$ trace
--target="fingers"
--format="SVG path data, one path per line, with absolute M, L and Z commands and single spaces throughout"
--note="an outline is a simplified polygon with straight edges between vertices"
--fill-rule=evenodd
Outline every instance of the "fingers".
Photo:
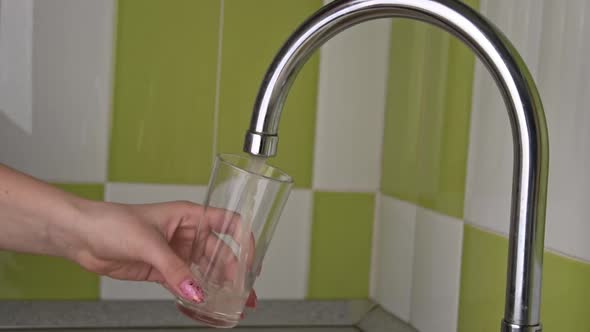
M 255 243 L 254 236 L 248 223 L 241 219 L 240 215 L 234 212 L 222 209 L 208 207 L 203 215 L 203 219 L 199 226 L 198 232 L 193 249 L 194 251 L 192 257 L 193 261 L 199 261 L 204 254 L 214 264 L 232 264 L 241 261 L 245 261 L 249 270 L 254 262 Z
M 203 251 L 197 252 L 193 257 L 195 263 L 204 259 L 210 262 L 207 271 L 216 270 L 224 270 L 225 273 L 216 275 L 225 276 L 225 280 L 235 280 L 239 273 L 247 273 L 252 271 L 255 255 L 255 243 L 253 234 L 249 232 L 247 243 L 236 243 L 232 237 L 210 233 L 205 237 L 199 236 L 200 243 L 197 244 L 198 249 Z
M 258 300 L 256 293 L 253 289 L 250 293 L 248 298 L 246 302 L 246 306 L 248 307 L 255 308 L 257 304 Z
M 236 240 L 239 240 L 235 237 L 242 233 L 242 227 L 241 216 L 237 213 L 228 210 L 211 207 L 207 207 L 204 216 L 205 225 L 211 230 L 217 233 L 227 234 L 231 236 Z
M 232 239 L 228 239 L 227 237 L 223 238 L 223 235 L 218 235 L 211 233 L 207 237 L 205 242 L 204 255 L 210 259 L 220 263 L 225 264 L 238 259 L 239 249 L 240 251 L 239 245 L 235 243 Z
M 196 226 L 179 226 L 174 232 L 169 242 L 171 249 L 184 261 L 188 263 L 190 261 L 191 255 L 193 248 L 193 242 L 195 245 L 199 242 L 195 242 Z
M 174 290 L 174 293 L 189 301 L 200 303 L 204 301 L 206 296 L 198 281 L 194 279 L 188 265 L 170 248 L 168 244 L 162 237 L 154 242 L 154 246 L 144 251 L 146 256 L 142 258 L 154 266 L 159 271 L 163 278 L 166 285 L 170 288 Z
M 245 304 L 246 307 L 249 308 L 256 308 L 258 301 L 258 300 L 257 296 L 254 290 L 252 290 L 249 294 L 249 296 Z M 245 312 L 242 312 L 240 319 L 244 319 L 245 317 Z
M 167 235 L 159 239 L 157 246 L 150 246 L 149 250 L 142 249 L 146 252 L 144 260 L 154 266 L 160 273 L 166 287 L 176 294 L 188 300 L 200 303 L 204 301 L 206 296 L 203 290 L 193 276 L 190 266 L 192 264 L 199 269 L 200 276 L 205 280 L 223 283 L 229 281 L 241 288 L 246 286 L 245 281 L 252 268 L 255 256 L 255 240 L 248 224 L 243 221 L 238 213 L 218 208 L 208 207 L 200 212 L 190 204 L 175 203 L 169 205 L 176 208 L 176 213 L 187 214 L 177 211 L 190 209 L 189 217 L 193 222 L 181 222 L 172 232 L 170 228 L 160 227 Z M 250 294 L 249 303 L 255 303 L 256 298 L 255 294 Z M 184 230 L 183 225 L 188 226 Z

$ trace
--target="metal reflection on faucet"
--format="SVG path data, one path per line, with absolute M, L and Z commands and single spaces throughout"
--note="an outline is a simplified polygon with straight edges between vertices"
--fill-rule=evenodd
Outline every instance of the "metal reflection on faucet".
M 549 150 L 544 111 L 535 83 L 524 62 L 509 41 L 496 27 L 475 11 L 457 0 L 339 0 L 325 6 L 303 23 L 288 39 L 275 57 L 265 75 L 256 100 L 250 126 L 245 138 L 244 151 L 257 156 L 269 157 L 275 155 L 277 150 L 279 120 L 288 91 L 299 70 L 314 51 L 339 32 L 359 23 L 377 18 L 398 17 L 414 19 L 438 26 L 461 40 L 475 52 L 491 73 L 501 91 L 507 107 L 511 125 L 514 147 L 514 163 L 505 310 L 501 326 L 502 332 L 541 332 L 540 312 L 545 214 Z M 350 135 L 363 135 L 355 132 Z

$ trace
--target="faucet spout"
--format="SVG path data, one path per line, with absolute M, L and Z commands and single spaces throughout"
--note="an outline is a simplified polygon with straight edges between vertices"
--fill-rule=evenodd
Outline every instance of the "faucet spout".
M 501 326 L 502 332 L 541 332 L 540 313 L 545 214 L 549 150 L 546 123 L 542 104 L 534 81 L 524 62 L 506 37 L 492 24 L 474 10 L 456 0 L 337 0 L 322 8 L 303 23 L 288 39 L 275 57 L 264 77 L 255 104 L 250 126 L 245 138 L 244 151 L 253 155 L 268 157 L 276 154 L 280 116 L 288 91 L 299 70 L 314 51 L 339 32 L 359 23 L 377 18 L 396 17 L 411 18 L 438 26 L 461 40 L 475 52 L 491 73 L 502 93 L 511 123 L 514 151 L 514 163 L 505 310 Z

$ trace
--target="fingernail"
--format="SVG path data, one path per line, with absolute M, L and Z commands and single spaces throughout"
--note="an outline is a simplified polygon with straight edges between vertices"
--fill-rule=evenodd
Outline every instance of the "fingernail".
M 257 296 L 254 291 L 251 291 L 248 296 L 248 297 L 246 301 L 246 306 L 248 307 L 255 308 L 257 304 L 258 301 Z
M 184 281 L 180 285 L 180 289 L 184 297 L 194 302 L 198 303 L 202 303 L 205 299 L 205 295 L 203 289 L 194 281 L 189 279 Z

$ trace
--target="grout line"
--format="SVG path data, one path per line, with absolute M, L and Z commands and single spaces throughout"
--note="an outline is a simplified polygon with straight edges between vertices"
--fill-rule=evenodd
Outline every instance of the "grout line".
M 455 317 L 454 318 L 455 328 L 459 330 L 461 311 L 461 292 L 463 280 L 463 263 L 464 253 L 465 231 L 465 221 L 461 218 L 461 224 L 462 224 L 460 229 L 461 233 L 461 243 L 459 257 L 459 269 L 458 273 L 459 275 L 456 281 L 457 290 L 456 309 Z
M 311 189 L 315 191 L 322 191 L 317 185 L 318 181 L 318 174 L 317 167 L 320 157 L 320 152 L 318 146 L 321 128 L 320 129 L 322 108 L 322 95 L 326 93 L 322 88 L 322 77 L 328 76 L 325 69 L 328 57 L 324 47 L 320 47 L 318 51 L 318 62 L 317 77 L 316 84 L 317 82 L 315 105 L 316 110 L 314 120 L 313 143 L 312 150 L 313 148 L 311 174 Z
M 111 37 L 110 43 L 109 68 L 107 88 L 106 115 L 105 123 L 104 152 L 103 171 L 101 175 L 102 179 L 103 193 L 102 201 L 108 202 L 109 198 L 109 194 L 108 185 L 110 177 L 111 147 L 113 136 L 113 128 L 115 107 L 116 87 L 117 58 L 119 19 L 119 9 L 118 2 L 113 1 L 109 3 L 111 7 L 110 28 L 113 29 L 109 32 Z M 104 277 L 99 276 L 98 285 L 97 300 L 104 300 Z
M 310 286 L 312 277 L 311 274 L 311 266 L 313 258 L 313 230 L 315 218 L 315 192 L 313 189 L 309 189 L 311 193 L 310 194 L 311 198 L 310 207 L 310 222 L 307 236 L 309 240 L 307 248 L 307 260 L 305 282 L 305 293 L 302 300 L 310 300 Z
M 447 218 L 454 219 L 452 220 L 463 224 L 469 224 L 469 222 L 463 218 L 462 218 L 455 216 L 449 215 L 445 213 L 423 206 L 417 203 L 412 201 L 399 198 L 394 196 L 388 195 L 384 193 L 380 193 L 380 194 L 389 198 L 403 203 L 412 205 L 417 209 L 421 209 L 429 213 L 430 213 L 434 214 L 443 218 Z
M 414 292 L 416 288 L 415 275 L 416 277 L 416 261 L 417 243 L 416 239 L 417 235 L 418 219 L 417 220 L 419 206 L 413 203 L 410 203 L 414 206 L 415 210 L 412 222 L 413 226 L 413 233 L 411 257 L 411 267 L 410 269 L 411 273 L 409 289 L 408 314 L 407 321 L 404 319 L 407 323 L 413 327 L 415 327 L 415 316 L 416 314 L 413 309 L 414 303 Z
M 224 0 L 220 0 L 220 11 L 219 18 L 218 39 L 217 58 L 216 75 L 215 90 L 214 111 L 213 127 L 212 150 L 212 160 L 215 160 L 217 152 L 217 140 L 219 125 L 220 92 L 221 73 L 222 63 L 223 36 L 224 18 Z
M 163 188 L 208 188 L 208 185 L 199 184 L 195 184 L 173 183 L 159 183 L 137 182 L 126 182 L 112 181 L 110 182 L 104 184 L 106 185 L 117 186 L 124 185 L 124 186 L 140 188 L 140 187 Z
M 567 259 L 581 263 L 586 265 L 590 265 L 590 260 L 580 257 L 567 253 L 560 251 L 560 250 L 548 247 L 544 247 L 545 251 L 561 257 Z
M 379 250 L 380 244 L 379 236 L 378 235 L 380 231 L 381 200 L 381 194 L 377 191 L 375 194 L 374 202 L 373 221 L 372 233 L 371 250 L 371 263 L 369 273 L 369 298 L 372 299 L 376 294 L 376 289 L 377 277 L 379 273 L 378 269 L 377 269 L 380 256 Z
M 464 219 L 464 223 L 481 231 L 508 238 L 509 234 L 504 232 L 495 230 L 491 228 L 479 225 L 474 222 L 470 221 L 471 220 Z
M 422 206 L 413 202 L 402 200 L 398 198 L 385 195 L 391 199 L 411 206 L 415 211 L 414 217 L 412 221 L 414 227 L 414 231 L 412 243 L 411 261 L 411 265 L 410 291 L 409 305 L 410 309 L 408 319 L 402 319 L 409 325 L 415 328 L 414 321 L 416 318 L 412 310 L 414 299 L 412 295 L 414 292 L 415 284 L 416 256 L 417 248 L 420 244 L 416 241 L 418 220 L 417 216 L 420 210 L 438 217 L 445 218 L 452 222 L 459 222 L 462 226 L 466 222 L 462 219 L 439 212 Z M 462 258 L 463 254 L 462 243 L 461 248 L 459 264 L 459 279 L 455 281 L 458 286 L 458 296 L 456 304 L 457 308 L 457 319 L 455 324 L 458 324 L 458 317 L 460 309 L 460 298 L 461 280 Z M 461 243 L 463 240 L 463 227 L 461 227 Z M 384 194 L 380 195 L 384 197 Z
M 584 264 L 590 265 L 590 260 L 568 253 L 566 253 L 557 249 L 545 246 L 543 251 L 557 255 L 563 258 L 568 259 Z M 507 240 L 508 240 L 509 234 L 478 225 L 468 220 L 464 220 L 464 224 L 468 225 L 480 231 L 492 234 L 493 235 L 499 236 Z
M 389 90 L 390 80 L 390 62 L 392 54 L 391 50 L 392 40 L 393 35 L 391 30 L 392 22 L 390 21 L 388 25 L 387 40 L 388 45 L 386 55 L 387 61 L 386 61 L 384 70 L 385 70 L 387 74 L 383 83 L 385 86 L 385 90 L 383 103 L 383 107 L 381 117 L 381 121 L 379 130 L 381 131 L 380 148 L 379 162 L 377 167 L 378 175 L 377 192 L 380 193 L 382 192 L 383 167 L 385 142 L 386 119 L 388 110 Z
M 386 53 L 385 70 L 387 74 L 383 83 L 385 87 L 383 98 L 383 106 L 381 116 L 380 130 L 381 136 L 379 142 L 380 148 L 377 169 L 378 175 L 378 179 L 375 190 L 375 207 L 373 225 L 372 252 L 371 260 L 369 298 L 374 298 L 375 302 L 379 303 L 376 296 L 377 290 L 377 285 L 378 277 L 381 272 L 378 268 L 380 257 L 384 254 L 380 252 L 380 241 L 379 236 L 381 225 L 381 216 L 382 204 L 384 193 L 382 193 L 383 165 L 385 141 L 385 132 L 386 128 L 385 121 L 387 115 L 388 109 L 390 74 L 389 70 L 390 65 L 392 37 L 391 28 L 391 19 L 387 26 L 388 30 L 386 37 L 386 41 L 388 45 Z
M 105 157 L 103 175 L 103 184 L 106 186 L 110 178 L 111 145 L 113 137 L 113 127 L 115 107 L 116 87 L 117 57 L 118 34 L 119 22 L 119 11 L 118 2 L 113 1 L 111 4 L 111 29 L 110 33 L 111 37 L 111 46 L 109 62 L 108 87 L 106 126 L 105 143 Z
M 312 188 L 304 188 L 311 190 L 315 192 L 322 192 L 337 193 L 352 194 L 356 193 L 367 194 L 372 194 L 376 195 L 380 192 L 372 189 L 344 188 L 333 189 L 327 188 L 318 187 L 314 187 Z

